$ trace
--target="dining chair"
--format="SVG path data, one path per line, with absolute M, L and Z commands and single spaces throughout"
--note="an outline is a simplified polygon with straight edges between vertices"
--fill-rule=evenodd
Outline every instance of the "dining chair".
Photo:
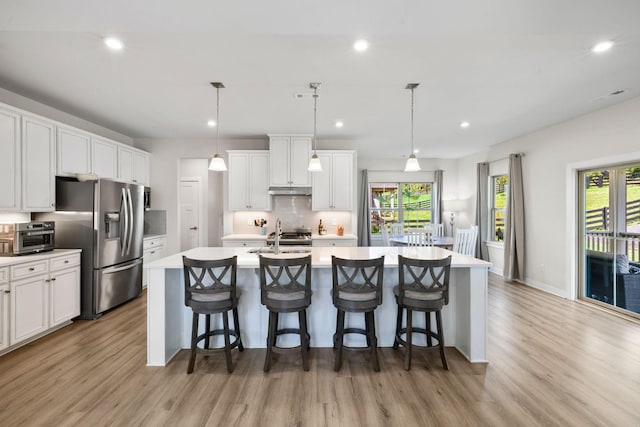
M 423 229 L 409 228 L 406 233 L 407 243 L 408 246 L 433 246 L 433 241 L 431 233 Z
M 404 223 L 393 223 L 391 224 L 390 225 L 390 235 L 393 237 L 397 237 L 402 236 L 405 234 L 404 229 Z
M 425 230 L 431 232 L 432 236 L 436 237 L 440 237 L 444 236 L 444 225 L 440 223 L 441 224 L 426 224 L 424 227 Z
M 185 298 L 185 305 L 191 308 L 193 313 L 192 326 L 191 349 L 187 372 L 190 375 L 193 371 L 199 342 L 204 340 L 203 349 L 199 349 L 206 354 L 216 350 L 225 350 L 227 370 L 230 374 L 234 370 L 231 358 L 231 350 L 237 346 L 240 352 L 244 350 L 240 334 L 239 318 L 237 309 L 240 291 L 236 291 L 237 257 L 215 260 L 201 260 L 191 259 L 183 256 L 183 263 Z M 210 349 L 210 338 L 216 335 L 224 335 L 224 347 Z M 211 317 L 215 314 L 222 314 L 223 329 L 211 329 Z M 199 315 L 204 315 L 206 324 L 203 334 L 198 334 Z M 232 311 L 234 320 L 234 330 L 229 329 L 228 311 Z M 232 343 L 230 339 L 231 335 L 235 338 Z
M 391 246 L 390 238 L 388 230 L 386 224 L 382 224 L 381 229 L 382 238 L 383 242 L 383 246 Z
M 477 228 L 473 228 L 467 229 L 457 229 L 453 247 L 453 251 L 465 255 L 474 257 L 475 253 L 477 236 Z

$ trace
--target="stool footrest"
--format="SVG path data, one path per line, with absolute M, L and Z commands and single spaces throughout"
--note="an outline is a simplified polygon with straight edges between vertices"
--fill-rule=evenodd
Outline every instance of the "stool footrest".
M 202 334 L 197 336 L 196 340 L 196 344 L 205 339 L 212 336 L 219 335 L 224 335 L 224 329 L 216 329 Z M 240 343 L 240 338 L 239 333 L 234 330 L 229 330 L 229 336 L 235 338 L 230 344 L 229 349 L 237 348 Z M 208 348 L 204 349 L 198 347 L 198 350 L 211 353 L 219 351 L 224 351 L 226 350 L 224 346 L 220 347 L 214 348 Z
M 412 333 L 421 333 L 432 338 L 436 340 L 436 343 L 431 345 L 417 345 L 414 343 L 412 343 L 413 346 L 425 348 L 432 348 L 439 347 L 440 343 L 439 337 L 436 332 L 427 330 L 423 328 L 412 328 Z M 404 346 L 406 346 L 406 340 L 401 338 L 401 335 L 406 334 L 407 328 L 401 328 L 399 332 L 396 336 L 397 341 Z

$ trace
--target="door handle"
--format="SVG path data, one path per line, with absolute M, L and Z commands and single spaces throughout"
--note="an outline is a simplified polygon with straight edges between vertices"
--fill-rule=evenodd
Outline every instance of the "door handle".
M 195 227 L 190 227 L 189 230 L 196 230 L 199 228 L 197 227 L 193 226 Z

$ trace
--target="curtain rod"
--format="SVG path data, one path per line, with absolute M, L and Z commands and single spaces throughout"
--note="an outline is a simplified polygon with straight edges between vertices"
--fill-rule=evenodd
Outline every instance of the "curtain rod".
M 490 163 L 509 159 L 510 155 L 508 156 L 496 159 L 490 161 L 486 161 L 486 163 Z M 521 152 L 519 153 L 513 153 L 511 154 L 516 154 L 521 156 L 522 157 L 526 156 L 524 155 L 526 154 Z
M 400 170 L 379 170 L 365 169 L 369 172 L 396 172 L 405 173 L 404 171 Z M 433 170 L 421 170 L 417 172 L 429 172 L 434 173 L 437 171 Z M 408 172 L 407 173 L 413 174 L 416 172 Z M 443 172 L 446 172 L 444 169 Z

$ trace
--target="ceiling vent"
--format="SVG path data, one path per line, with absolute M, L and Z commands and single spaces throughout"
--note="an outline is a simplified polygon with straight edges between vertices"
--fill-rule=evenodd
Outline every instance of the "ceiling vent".
M 313 100 L 313 93 L 309 92 L 309 93 L 298 92 L 300 93 L 294 93 L 294 98 L 297 100 L 309 100 L 309 101 Z

